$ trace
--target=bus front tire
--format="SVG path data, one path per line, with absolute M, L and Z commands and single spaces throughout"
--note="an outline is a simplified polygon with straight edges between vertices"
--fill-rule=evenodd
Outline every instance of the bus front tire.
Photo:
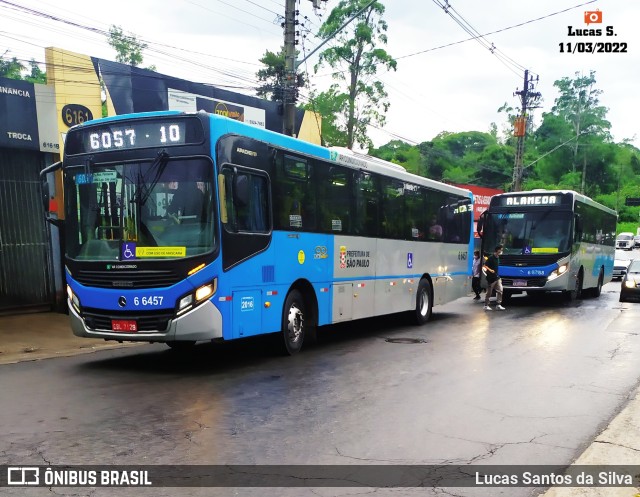
M 301 293 L 297 290 L 292 290 L 287 296 L 283 310 L 282 328 L 283 344 L 283 352 L 289 355 L 293 355 L 297 353 L 301 350 L 304 341 L 307 324 L 305 321 L 305 303 Z
M 416 297 L 416 305 L 414 317 L 415 323 L 418 325 L 423 325 L 430 319 L 432 311 L 432 292 L 431 285 L 427 279 L 421 279 L 418 286 Z
M 577 300 L 582 298 L 582 294 L 583 280 L 582 270 L 580 270 L 576 279 L 575 286 L 573 290 L 566 291 L 565 295 L 567 302 L 573 302 Z

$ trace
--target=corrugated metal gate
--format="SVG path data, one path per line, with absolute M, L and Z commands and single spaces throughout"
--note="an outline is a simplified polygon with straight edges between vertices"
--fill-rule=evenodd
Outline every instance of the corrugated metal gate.
M 41 195 L 39 173 L 47 164 L 50 154 L 12 149 L 0 149 L 0 311 L 26 307 L 52 305 L 54 300 L 53 282 L 50 264 L 50 253 Z

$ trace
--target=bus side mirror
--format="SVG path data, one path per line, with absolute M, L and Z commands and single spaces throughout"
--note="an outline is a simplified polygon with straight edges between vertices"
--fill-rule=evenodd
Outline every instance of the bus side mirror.
M 52 216 L 57 215 L 59 206 L 57 200 L 53 194 L 50 180 L 48 176 L 49 175 L 54 173 L 62 167 L 62 162 L 57 162 L 40 171 L 41 187 L 41 192 L 44 211 L 46 221 L 54 225 L 59 226 L 63 224 L 63 220 L 62 220 Z
M 480 216 L 480 217 L 477 222 L 476 231 L 479 237 L 482 238 L 483 236 L 483 232 L 486 219 L 486 211 L 484 211 Z
M 248 175 L 240 173 L 235 175 L 234 180 L 234 188 L 233 190 L 234 200 L 238 205 L 245 206 L 249 205 L 250 201 L 249 180 Z
M 42 201 L 45 215 L 50 212 L 50 206 L 51 194 L 49 184 L 46 178 L 41 180 L 42 196 Z

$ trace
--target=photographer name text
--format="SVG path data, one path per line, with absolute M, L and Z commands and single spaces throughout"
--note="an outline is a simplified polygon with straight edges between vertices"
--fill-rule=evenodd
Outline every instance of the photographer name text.
M 576 475 L 551 473 L 547 474 L 543 474 L 528 472 L 524 472 L 520 475 L 516 474 L 487 474 L 475 473 L 475 484 L 479 486 L 547 486 L 551 485 L 568 486 L 575 486 L 579 487 L 586 486 L 633 486 L 633 477 L 628 474 L 621 474 L 614 471 L 603 471 L 596 474 L 583 472 Z

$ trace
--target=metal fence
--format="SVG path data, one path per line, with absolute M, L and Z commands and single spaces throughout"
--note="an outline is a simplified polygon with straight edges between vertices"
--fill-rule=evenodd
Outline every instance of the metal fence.
M 0 311 L 36 306 L 50 306 L 53 302 L 53 283 L 49 242 L 41 197 L 39 173 L 51 160 L 50 154 L 10 149 L 0 149 Z

